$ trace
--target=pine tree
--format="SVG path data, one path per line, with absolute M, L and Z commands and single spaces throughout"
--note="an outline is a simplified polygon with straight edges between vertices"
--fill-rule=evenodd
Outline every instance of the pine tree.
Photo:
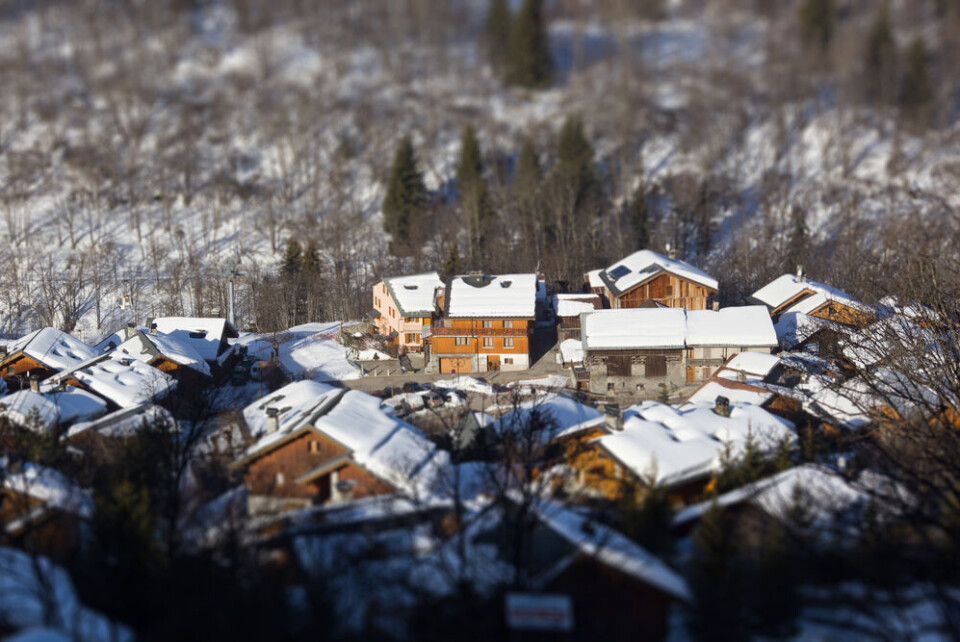
M 893 97 L 892 93 L 895 80 L 896 48 L 888 13 L 885 4 L 879 11 L 868 35 L 865 60 L 866 97 L 871 100 L 890 101 Z
M 567 119 L 561 129 L 558 140 L 556 175 L 563 187 L 572 190 L 575 210 L 579 212 L 594 194 L 599 186 L 593 162 L 594 152 L 584 133 L 582 119 L 578 116 L 572 116 Z
M 316 241 L 311 239 L 308 243 L 303 253 L 302 262 L 302 268 L 304 272 L 311 275 L 320 274 L 322 266 Z
M 636 247 L 639 249 L 644 249 L 648 247 L 651 239 L 651 226 L 649 207 L 644 184 L 641 182 L 638 186 L 629 204 L 629 222 L 636 239 Z
M 917 36 L 912 42 L 907 52 L 906 61 L 906 72 L 903 79 L 901 94 L 901 104 L 911 115 L 918 116 L 930 104 L 933 94 L 928 72 L 928 56 L 925 44 L 922 36 Z
M 714 504 L 702 516 L 693 537 L 693 554 L 691 559 L 689 580 L 696 602 L 696 608 L 690 610 L 691 622 L 690 628 L 695 639 L 713 641 L 742 640 L 747 638 L 746 624 L 743 612 L 744 602 L 742 577 L 739 571 L 740 561 L 729 523 L 722 508 Z
M 292 275 L 300 271 L 303 266 L 303 254 L 301 246 L 299 242 L 296 238 L 292 237 L 288 240 L 282 266 L 282 272 L 287 275 Z
M 392 235 L 394 242 L 402 246 L 409 241 L 419 209 L 425 205 L 428 199 L 422 176 L 419 172 L 410 136 L 403 136 L 399 143 L 392 164 L 386 194 L 382 206 L 385 231 Z
M 485 25 L 485 42 L 489 60 L 495 72 L 502 73 L 505 69 L 507 62 L 511 23 L 511 15 L 507 0 L 490 0 Z
M 799 16 L 800 27 L 805 43 L 816 46 L 822 51 L 828 48 L 832 40 L 836 16 L 836 12 L 833 0 L 805 0 L 800 9 Z
M 455 243 L 449 250 L 441 268 L 441 279 L 446 280 L 462 273 L 461 257 L 460 256 L 458 247 Z
M 807 253 L 809 241 L 805 212 L 800 206 L 794 206 L 791 211 L 791 229 L 788 241 L 787 264 L 787 269 L 791 271 L 804 263 Z
M 520 200 L 533 199 L 542 179 L 542 173 L 537 153 L 531 140 L 526 137 L 520 152 L 514 177 L 513 186 L 515 196 Z
M 509 55 L 507 80 L 513 84 L 532 89 L 543 88 L 550 84 L 552 76 L 552 65 L 547 34 L 542 13 L 542 0 L 525 0 L 511 26 L 508 50 Z
M 620 515 L 625 533 L 656 556 L 669 556 L 673 551 L 672 523 L 674 511 L 662 487 L 652 486 L 645 493 L 641 500 L 637 501 L 636 492 L 626 494 L 620 506 Z
M 461 150 L 456 169 L 460 197 L 468 225 L 469 246 L 471 259 L 482 258 L 486 248 L 488 227 L 493 215 L 486 184 L 483 177 L 483 163 L 480 148 L 473 127 L 467 126 L 463 131 L 461 138 Z

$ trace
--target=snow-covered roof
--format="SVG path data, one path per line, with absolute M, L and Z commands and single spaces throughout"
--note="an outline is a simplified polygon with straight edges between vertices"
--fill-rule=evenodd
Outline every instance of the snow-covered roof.
M 937 393 L 918 381 L 903 373 L 886 369 L 877 369 L 871 373 L 869 381 L 861 377 L 852 378 L 837 385 L 824 385 L 813 391 L 804 407 L 811 413 L 839 426 L 849 429 L 856 429 L 869 423 L 875 418 L 875 411 L 886 408 L 902 415 L 909 414 L 918 408 L 930 409 L 939 407 L 940 399 Z
M 221 354 L 220 350 L 221 342 L 224 338 L 236 338 L 240 334 L 225 318 L 167 317 L 153 319 L 158 331 L 192 347 L 206 362 L 216 362 Z
M 783 312 L 792 311 L 809 313 L 827 301 L 835 301 L 856 309 L 864 309 L 863 304 L 841 290 L 825 284 L 792 274 L 784 274 L 755 292 L 750 298 L 773 309 L 778 308 L 799 295 L 806 291 L 812 292 L 813 296 L 808 296 L 808 300 L 802 299 Z
M 537 278 L 536 274 L 508 274 L 495 276 L 487 275 L 471 275 L 454 277 L 447 286 L 445 297 L 445 317 L 494 318 L 534 318 L 536 309 Z
M 43 432 L 48 432 L 60 425 L 66 425 L 78 421 L 86 421 L 98 417 L 106 412 L 107 406 L 103 400 L 90 393 L 69 385 L 62 390 L 55 387 L 43 386 L 40 392 L 34 392 L 28 389 L 19 391 L 0 399 L 1 413 L 13 422 L 24 427 L 35 428 Z
M 761 379 L 769 375 L 780 362 L 780 358 L 775 355 L 763 352 L 749 351 L 744 351 L 737 354 L 726 363 L 721 371 L 733 378 L 736 378 L 737 373 L 741 372 Z
M 540 445 L 544 445 L 552 441 L 605 425 L 605 418 L 602 412 L 594 408 L 581 404 L 566 394 L 550 393 L 543 397 L 521 403 L 518 408 L 503 415 L 488 428 L 493 432 L 500 435 L 521 435 L 526 430 L 531 430 L 532 421 L 535 417 L 544 427 L 535 435 L 530 435 Z
M 744 346 L 773 347 L 777 345 L 777 336 L 768 312 L 763 306 L 739 306 L 723 308 L 718 311 L 708 310 L 692 310 L 686 312 L 686 346 Z
M 724 507 L 747 501 L 751 502 L 770 516 L 783 520 L 789 519 L 790 513 L 800 499 L 811 508 L 813 523 L 810 527 L 816 530 L 828 527 L 837 513 L 866 503 L 870 498 L 870 494 L 854 486 L 840 474 L 821 465 L 804 464 L 721 495 L 711 500 L 685 508 L 674 517 L 674 525 L 681 525 L 700 518 L 714 504 Z
M 582 341 L 586 350 L 622 349 L 678 349 L 691 346 L 773 347 L 777 345 L 776 334 L 768 313 L 762 306 L 727 307 L 718 311 L 706 310 L 688 311 L 676 308 L 642 308 L 603 310 L 584 313 L 581 317 Z
M 582 363 L 584 358 L 583 344 L 581 340 L 575 339 L 567 339 L 560 343 L 559 348 L 559 353 L 563 363 Z
M 352 460 L 372 473 L 402 490 L 428 490 L 441 469 L 448 464 L 447 454 L 439 450 L 417 429 L 381 409 L 380 400 L 359 391 L 346 391 L 313 381 L 300 381 L 287 385 L 244 409 L 244 417 L 254 434 L 263 435 L 246 452 L 245 459 L 259 455 L 285 440 L 303 428 L 310 426 L 348 449 Z M 271 407 L 279 409 L 279 429 L 273 433 L 266 433 L 266 410 Z
M 689 403 L 677 409 L 657 402 L 648 401 L 626 410 L 623 430 L 597 439 L 593 443 L 597 443 L 636 475 L 657 484 L 674 485 L 719 471 L 722 455 L 727 448 L 732 456 L 738 456 L 750 438 L 762 450 L 772 450 L 784 441 L 794 439 L 792 424 L 753 404 L 731 403 L 729 418 L 714 413 L 714 403 Z
M 55 509 L 85 518 L 92 517 L 94 510 L 93 500 L 73 482 L 57 470 L 25 462 L 19 471 L 3 470 L 2 486 L 16 493 L 37 499 L 48 509 Z
M 824 329 L 832 329 L 839 332 L 845 332 L 847 328 L 835 322 L 808 315 L 804 313 L 790 311 L 780 315 L 774 327 L 780 346 L 787 348 L 791 348 L 805 341 L 818 331 Z
M 92 430 L 103 436 L 110 437 L 126 437 L 134 435 L 146 425 L 152 426 L 165 425 L 175 429 L 177 424 L 171 413 L 162 407 L 150 404 L 121 409 L 105 415 L 93 421 L 86 421 L 73 424 L 66 433 L 68 440 L 86 431 Z
M 174 336 L 159 333 L 152 335 L 138 331 L 134 336 L 120 344 L 116 347 L 115 352 L 126 357 L 131 357 L 145 363 L 149 363 L 160 354 L 174 362 L 192 369 L 207 376 L 212 374 L 206 361 L 196 350 L 194 346 Z
M 79 367 L 56 375 L 55 380 L 74 378 L 85 387 L 119 406 L 123 408 L 135 407 L 163 398 L 176 387 L 177 381 L 163 372 L 135 359 L 123 357 L 116 354 L 110 354 L 93 359 Z
M 732 382 L 726 385 L 719 381 L 714 380 L 707 382 L 692 394 L 686 401 L 694 403 L 714 403 L 718 396 L 723 396 L 736 403 L 761 405 L 767 401 L 773 396 L 773 392 L 752 386 L 739 384 Z
M 42 364 L 57 370 L 68 369 L 93 357 L 97 354 L 94 348 L 66 333 L 54 328 L 48 327 L 36 331 L 8 345 L 8 354 L 13 354 L 21 351 L 27 356 Z
M 54 627 L 76 642 L 101 642 L 107 640 L 119 642 L 128 642 L 135 638 L 129 629 L 82 605 L 67 571 L 55 565 L 47 558 L 7 547 L 0 547 L 0 607 L 0 622 L 14 630 L 43 626 Z
M 582 313 L 602 309 L 602 303 L 598 294 L 556 294 L 556 316 L 561 317 L 577 317 Z
M 601 272 L 603 272 L 603 269 L 596 269 L 590 271 L 586 273 L 585 277 L 588 284 L 590 288 L 604 288 L 604 283 L 600 276 Z
M 583 345 L 586 350 L 621 349 L 646 349 L 650 348 L 679 349 L 685 346 L 686 319 L 684 310 L 669 308 L 636 308 L 632 309 L 602 310 L 583 314 L 581 318 L 581 326 Z
M 658 253 L 648 250 L 641 250 L 630 255 L 600 272 L 599 277 L 614 295 L 618 295 L 652 278 L 662 271 L 666 271 L 684 279 L 697 283 L 713 290 L 719 289 L 717 280 L 699 269 L 683 261 L 669 258 Z
M 436 289 L 444 285 L 436 271 L 414 275 L 385 278 L 383 280 L 394 301 L 401 316 L 414 317 L 426 317 L 431 315 L 434 309 L 434 300 Z
M 279 360 L 283 369 L 294 377 L 304 377 L 324 381 L 336 381 L 360 378 L 361 374 L 359 367 L 348 359 L 349 350 L 336 339 L 341 325 L 338 323 L 322 325 L 319 331 L 295 340 L 282 343 L 279 347 Z

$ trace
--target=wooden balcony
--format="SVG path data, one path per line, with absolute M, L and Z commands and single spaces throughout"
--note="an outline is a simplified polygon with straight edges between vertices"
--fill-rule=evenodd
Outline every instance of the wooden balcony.
M 528 328 L 475 328 L 453 327 L 446 327 L 438 325 L 433 325 L 423 328 L 423 336 L 455 336 L 478 337 L 528 337 Z M 529 330 L 532 335 L 532 325 Z

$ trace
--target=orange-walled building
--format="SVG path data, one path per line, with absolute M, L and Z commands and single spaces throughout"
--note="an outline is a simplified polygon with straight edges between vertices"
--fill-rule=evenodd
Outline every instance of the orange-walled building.
M 424 331 L 426 337 L 427 371 L 458 374 L 504 370 L 523 370 L 529 368 L 531 344 L 535 325 L 537 282 L 536 274 L 455 276 L 445 287 L 437 301 L 438 309 L 443 309 L 443 316 Z
M 429 327 L 435 311 L 434 307 L 436 290 L 444 285 L 436 272 L 387 278 L 373 286 L 373 321 L 378 333 L 386 336 L 395 335 L 398 346 L 412 352 L 418 352 L 422 349 L 424 327 Z

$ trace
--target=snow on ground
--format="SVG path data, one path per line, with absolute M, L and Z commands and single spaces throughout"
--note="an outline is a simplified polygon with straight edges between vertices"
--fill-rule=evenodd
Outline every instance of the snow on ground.
M 435 385 L 439 387 L 476 393 L 487 395 L 491 395 L 495 394 L 494 388 L 491 384 L 480 381 L 472 377 L 464 376 L 459 376 L 453 379 L 436 381 Z

